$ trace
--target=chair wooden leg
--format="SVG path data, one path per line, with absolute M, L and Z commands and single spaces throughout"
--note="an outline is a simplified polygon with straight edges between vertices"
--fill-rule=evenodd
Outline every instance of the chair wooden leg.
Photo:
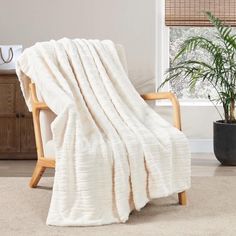
M 182 205 L 187 205 L 187 198 L 186 191 L 184 191 L 179 193 L 178 194 L 179 204 Z
M 38 183 L 40 180 L 46 168 L 47 167 L 45 167 L 41 165 L 37 162 L 37 163 L 30 181 L 29 186 L 32 188 L 36 188 Z

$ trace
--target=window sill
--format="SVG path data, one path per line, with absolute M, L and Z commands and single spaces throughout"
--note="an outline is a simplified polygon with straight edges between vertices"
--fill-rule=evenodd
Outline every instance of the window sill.
M 213 107 L 213 104 L 210 102 L 206 100 L 181 100 L 180 98 L 179 102 L 181 107 Z M 156 106 L 167 107 L 168 107 L 172 106 L 171 102 L 169 101 L 156 101 Z M 220 104 L 215 105 L 218 107 L 219 107 L 223 106 Z

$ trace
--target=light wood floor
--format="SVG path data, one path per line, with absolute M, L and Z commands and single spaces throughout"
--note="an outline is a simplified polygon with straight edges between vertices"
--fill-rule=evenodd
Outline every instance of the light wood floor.
M 215 154 L 192 154 L 192 176 L 236 176 L 236 166 L 222 166 L 216 159 L 214 155 Z
M 215 158 L 213 154 L 193 154 L 192 157 L 192 176 L 236 176 L 236 165 L 235 167 L 229 166 L 221 166 L 220 164 Z M 0 177 L 30 177 L 34 168 L 35 164 L 35 161 L 25 160 L 0 160 Z M 47 169 L 45 174 L 43 175 L 46 176 L 54 176 L 54 170 L 52 169 Z

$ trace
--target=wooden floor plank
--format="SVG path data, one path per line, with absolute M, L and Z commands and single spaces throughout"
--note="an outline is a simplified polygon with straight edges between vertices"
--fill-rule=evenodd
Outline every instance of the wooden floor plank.
M 236 176 L 236 165 L 235 167 L 231 166 L 221 166 L 220 164 L 215 158 L 213 154 L 193 154 L 192 157 L 192 176 Z M 31 177 L 33 171 L 35 166 L 36 161 L 32 160 L 0 160 L 0 177 Z M 44 174 L 45 178 L 47 176 L 54 176 L 54 170 L 49 168 L 48 167 L 46 171 Z

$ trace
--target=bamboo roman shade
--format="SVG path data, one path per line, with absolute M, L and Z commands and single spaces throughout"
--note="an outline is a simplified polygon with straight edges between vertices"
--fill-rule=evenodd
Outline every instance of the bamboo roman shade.
M 204 13 L 205 11 L 209 11 L 213 13 L 213 14 L 221 19 L 226 23 L 232 26 L 236 26 L 236 0 L 165 0 L 165 9 L 166 25 L 169 26 L 211 26 L 207 18 Z

